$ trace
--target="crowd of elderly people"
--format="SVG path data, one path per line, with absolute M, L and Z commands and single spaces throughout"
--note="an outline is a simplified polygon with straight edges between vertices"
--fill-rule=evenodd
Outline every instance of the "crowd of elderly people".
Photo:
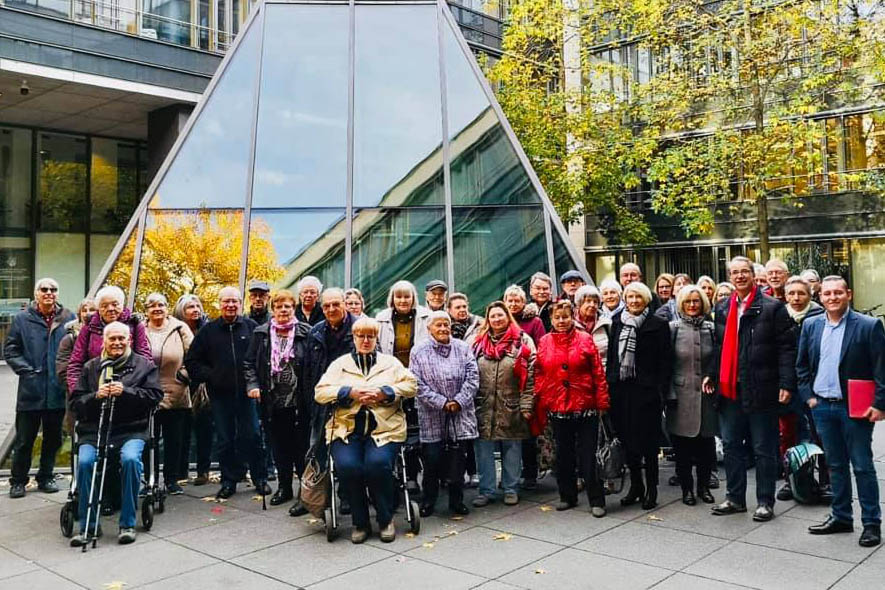
M 166 494 L 181 494 L 181 484 L 206 485 L 213 456 L 220 470 L 219 500 L 230 498 L 248 474 L 258 494 L 270 496 L 271 506 L 292 502 L 291 516 L 307 514 L 294 480 L 302 478 L 309 458 L 334 461 L 339 511 L 352 517 L 351 541 L 361 544 L 372 535 L 371 506 L 381 541 L 394 541 L 398 484 L 420 501 L 420 516 L 434 515 L 443 488 L 450 515 L 469 514 L 464 487 L 479 487 L 470 503 L 477 509 L 499 500 L 511 507 L 548 470 L 555 472 L 560 511 L 576 508 L 584 491 L 593 517 L 605 517 L 608 489 L 598 471 L 596 454 L 603 437 L 617 436 L 623 445 L 630 484 L 618 504 L 650 510 L 658 505 L 659 453 L 664 447 L 676 464 L 670 485 L 680 485 L 684 505 L 710 504 L 713 517 L 747 513 L 747 467 L 755 465 L 756 506 L 751 517 L 761 523 L 775 518 L 774 503 L 794 498 L 784 458 L 788 448 L 810 440 L 823 446 L 827 467 L 818 484 L 833 507 L 825 523 L 808 527 L 812 535 L 853 531 L 851 472 L 857 481 L 864 547 L 880 543 L 881 511 L 871 448 L 872 425 L 885 417 L 885 332 L 880 321 L 853 311 L 847 280 L 807 270 L 792 277 L 783 261 L 771 260 L 763 268 L 740 256 L 728 263 L 728 282 L 665 272 L 647 287 L 637 264 L 623 264 L 617 277 L 591 286 L 577 270 L 563 273 L 558 288 L 547 274 L 535 273 L 526 287 L 511 285 L 479 315 L 471 313 L 469 298 L 436 279 L 426 285 L 423 303 L 414 284 L 399 280 L 390 287 L 384 308 L 373 318 L 359 289 L 324 288 L 316 277 L 304 277 L 294 290 L 275 290 L 262 280 L 248 283 L 249 312 L 245 314 L 240 289 L 225 286 L 218 294 L 219 317 L 209 320 L 197 295 L 182 295 L 172 306 L 161 292 L 145 296 L 142 316 L 131 312 L 119 287 L 106 286 L 72 312 L 60 305 L 57 282 L 47 277 L 36 283 L 33 303 L 14 318 L 4 349 L 6 361 L 19 377 L 10 497 L 24 497 L 37 433 L 44 431 L 36 482 L 42 493 L 58 492 L 53 470 L 64 428 L 79 433 L 80 533 L 71 544 L 90 542 L 85 523 L 100 411 L 110 398 L 118 405 L 111 436 L 118 451 L 101 510 L 105 515 L 119 510 L 119 543 L 135 541 L 135 508 L 144 470 L 142 459 L 150 413 L 155 412 L 163 447 L 163 479 Z M 847 408 L 858 382 L 871 383 L 872 401 L 857 414 Z M 717 438 L 721 441 L 727 491 L 717 504 Z M 197 475 L 189 480 L 192 445 Z M 401 455 L 403 482 L 394 478 Z

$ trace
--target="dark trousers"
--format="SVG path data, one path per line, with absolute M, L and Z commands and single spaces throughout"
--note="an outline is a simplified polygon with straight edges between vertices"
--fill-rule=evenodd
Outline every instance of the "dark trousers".
M 300 478 L 305 466 L 305 456 L 308 450 L 310 433 L 309 424 L 300 422 L 295 408 L 281 408 L 272 410 L 270 419 L 267 423 L 269 430 L 275 464 L 278 472 L 279 484 L 279 490 L 291 490 L 293 483 L 293 468 Z
M 752 441 L 752 453 L 755 458 L 757 503 L 761 505 L 774 506 L 775 500 L 775 489 L 778 472 L 778 414 L 774 411 L 748 413 L 743 410 L 739 401 L 733 402 L 722 399 L 719 407 L 720 428 L 724 451 L 724 460 L 727 482 L 727 499 L 741 506 L 746 506 L 747 466 L 750 458 L 743 442 L 748 439 Z
M 371 437 L 352 433 L 346 441 L 334 440 L 331 445 L 331 451 L 335 466 L 335 472 L 350 501 L 353 527 L 365 530 L 369 528 L 369 512 L 368 499 L 365 492 L 367 486 L 375 504 L 377 522 L 380 529 L 388 525 L 393 517 L 393 508 L 395 504 L 395 486 L 393 470 L 395 458 L 401 444 L 391 442 L 378 447 Z
M 475 452 L 475 448 L 473 444 L 469 444 L 466 459 L 466 472 L 468 476 L 473 477 L 477 472 L 477 466 Z
M 62 424 L 65 411 L 55 410 L 21 411 L 16 413 L 15 425 L 16 434 L 13 446 L 13 454 L 10 484 L 28 484 L 33 448 L 39 430 L 42 423 L 43 433 L 39 470 L 36 476 L 38 483 L 42 483 L 52 480 L 56 455 L 61 446 L 62 440 Z
M 463 476 L 466 464 L 468 451 L 473 445 L 472 441 L 458 441 L 453 443 L 435 442 L 421 444 L 424 466 L 424 471 L 422 503 L 428 505 L 435 505 L 439 491 L 440 479 L 448 479 L 449 506 L 454 507 L 463 503 Z
M 261 419 L 260 424 L 262 445 L 265 450 L 264 454 L 266 465 L 266 470 L 268 474 L 272 474 L 278 468 L 275 464 L 275 452 L 273 452 L 274 443 L 272 438 L 271 427 L 267 419 Z
M 184 448 L 182 452 L 182 464 L 180 468 L 180 473 L 189 473 L 191 449 L 195 449 L 196 469 L 197 473 L 208 473 L 210 469 L 214 438 L 214 422 L 210 408 L 205 408 L 196 412 L 191 411 L 185 424 L 184 443 Z
M 560 497 L 563 502 L 576 503 L 578 494 L 576 476 L 576 471 L 578 468 L 584 480 L 590 506 L 604 507 L 605 503 L 604 492 L 601 481 L 596 474 L 596 454 L 599 425 L 598 417 L 596 415 L 577 418 L 550 418 L 556 448 L 557 464 L 556 474 Z
M 256 400 L 247 397 L 243 394 L 234 396 L 219 396 L 212 398 L 211 404 L 216 430 L 216 438 L 218 457 L 221 470 L 221 481 L 223 486 L 235 488 L 237 483 L 244 477 L 244 466 L 237 460 L 237 449 L 242 450 L 245 459 L 248 463 L 253 482 L 257 484 L 266 482 L 267 476 L 263 445 L 260 436 L 260 430 Z
M 831 402 L 820 400 L 812 412 L 817 431 L 822 440 L 827 459 L 833 493 L 833 499 L 831 509 L 833 518 L 845 522 L 853 522 L 851 469 L 854 473 L 861 510 L 862 525 L 881 526 L 881 506 L 879 502 L 879 490 L 871 446 L 874 424 L 862 419 L 850 419 L 845 402 Z
M 525 480 L 536 480 L 538 476 L 538 456 L 537 437 L 531 437 L 522 441 L 522 478 Z
M 692 471 L 694 466 L 697 473 L 697 490 L 707 489 L 715 460 L 715 438 L 699 436 L 693 437 L 685 437 L 671 434 L 670 438 L 675 452 L 676 468 L 676 473 L 683 491 L 691 491 L 695 488 Z
M 188 407 L 181 409 L 165 409 L 157 412 L 156 416 L 163 442 L 164 450 L 164 460 L 163 467 L 164 481 L 168 485 L 187 478 L 187 470 L 182 471 L 182 463 L 187 461 L 184 440 L 186 427 L 191 411 Z

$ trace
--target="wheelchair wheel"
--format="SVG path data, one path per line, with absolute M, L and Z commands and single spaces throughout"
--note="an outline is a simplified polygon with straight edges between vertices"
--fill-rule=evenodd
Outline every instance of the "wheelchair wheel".
M 73 536 L 74 520 L 75 520 L 74 513 L 73 503 L 69 501 L 61 508 L 60 515 L 60 526 L 63 537 L 69 538 Z
M 333 522 L 332 513 L 332 508 L 327 507 L 324 512 L 325 528 L 326 534 L 326 538 L 328 542 L 333 542 L 337 535 Z
M 414 501 L 410 501 L 410 506 L 411 516 L 412 516 L 411 520 L 408 524 L 410 525 L 410 532 L 416 535 L 420 534 L 421 523 L 421 519 L 418 502 Z
M 152 527 L 154 518 L 154 503 L 153 499 L 145 499 L 142 504 L 141 516 L 143 529 L 146 531 L 150 531 Z

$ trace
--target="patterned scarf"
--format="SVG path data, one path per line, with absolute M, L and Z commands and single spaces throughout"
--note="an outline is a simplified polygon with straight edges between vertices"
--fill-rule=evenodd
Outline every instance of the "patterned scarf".
M 700 327 L 704 324 L 705 319 L 704 315 L 692 316 L 687 316 L 684 312 L 680 311 L 678 314 L 679 318 L 684 322 L 694 327 Z
M 621 312 L 620 319 L 623 326 L 619 338 L 620 381 L 624 381 L 636 377 L 635 357 L 637 337 L 637 333 L 650 313 L 647 306 L 638 316 L 632 314 L 625 309 Z
M 125 365 L 132 353 L 131 347 L 127 346 L 125 352 L 117 358 L 112 358 L 108 356 L 107 352 L 103 349 L 101 353 L 101 359 L 98 384 L 100 388 L 104 384 L 115 381 L 114 375 Z
M 609 310 L 605 304 L 601 303 L 600 305 L 599 312 L 603 317 L 607 317 L 611 319 L 617 316 L 624 311 L 625 307 L 625 303 L 622 298 L 614 310 Z
M 280 373 L 285 365 L 294 355 L 294 327 L 298 324 L 298 320 L 294 317 L 289 321 L 281 324 L 272 318 L 270 322 L 271 358 L 271 374 L 276 375 Z

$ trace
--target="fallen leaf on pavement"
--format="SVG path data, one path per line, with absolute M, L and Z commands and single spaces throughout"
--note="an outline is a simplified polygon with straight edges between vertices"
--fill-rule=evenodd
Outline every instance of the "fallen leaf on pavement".
M 317 524 L 322 522 L 322 520 L 317 518 L 309 518 L 307 521 L 308 524 Z
M 549 512 L 554 510 L 554 507 L 549 505 L 543 505 L 539 507 L 542 512 Z
M 415 533 L 411 532 L 404 533 L 406 538 L 413 538 L 416 536 Z
M 534 573 L 537 574 L 545 574 L 546 572 L 546 570 L 539 568 L 537 569 L 536 569 Z
M 493 539 L 496 540 L 507 541 L 511 540 L 512 536 L 512 534 L 508 533 L 500 533 L 495 535 L 494 534 Z
M 463 516 L 452 516 L 450 519 L 454 521 L 459 521 L 463 520 Z
M 263 497 L 262 495 L 258 494 L 251 497 L 252 501 L 261 502 Z
M 426 542 L 422 544 L 422 547 L 429 549 L 435 548 L 434 547 L 435 543 L 433 542 Z
M 103 585 L 106 590 L 122 590 L 124 586 L 127 586 L 128 584 L 122 581 L 113 581 Z
M 657 521 L 659 522 L 665 520 L 653 514 L 647 516 L 647 520 L 650 521 Z

